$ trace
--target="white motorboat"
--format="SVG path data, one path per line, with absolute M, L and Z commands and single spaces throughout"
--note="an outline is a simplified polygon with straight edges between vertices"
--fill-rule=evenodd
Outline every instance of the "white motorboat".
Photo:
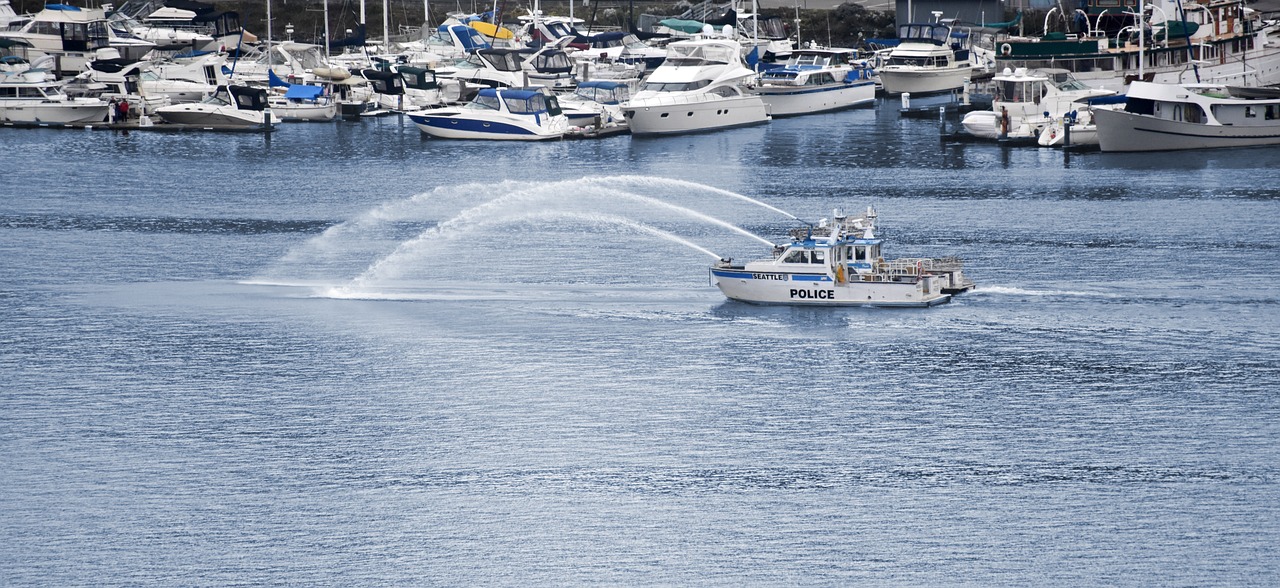
M 322 86 L 303 84 L 289 84 L 282 95 L 271 96 L 268 101 L 272 114 L 285 122 L 322 122 L 334 120 L 338 113 L 338 107 L 331 94 Z
M 899 27 L 900 44 L 891 51 L 885 63 L 877 70 L 885 92 L 894 94 L 909 93 L 914 95 L 946 92 L 962 88 L 966 80 L 971 77 L 973 69 L 968 50 L 963 47 L 958 40 L 953 41 L 953 28 L 944 24 L 934 23 L 906 24 Z
M 771 119 L 767 106 L 760 96 L 746 91 L 745 84 L 755 76 L 755 72 L 744 65 L 740 44 L 735 41 L 717 38 L 701 38 L 670 43 L 667 58 L 649 77 L 642 88 L 623 108 L 633 135 L 673 134 L 721 129 L 763 123 Z
M 134 37 L 126 31 L 117 31 L 110 26 L 102 8 L 84 8 L 63 4 L 48 4 L 38 14 L 14 18 L 5 30 L 0 30 L 0 39 L 23 42 L 28 45 L 27 58 L 33 62 L 45 56 L 53 58 L 52 69 L 55 74 L 73 76 L 85 69 L 97 50 L 109 47 L 115 49 L 121 58 L 138 61 L 155 47 L 153 43 Z
M 437 138 L 536 141 L 562 138 L 568 130 L 568 122 L 554 97 L 532 89 L 482 88 L 472 101 L 464 106 L 439 108 L 410 113 L 409 117 L 423 133 Z
M 237 85 L 219 86 L 216 91 L 202 102 L 177 104 L 157 109 L 156 114 L 167 123 L 207 127 L 221 127 L 225 128 L 238 127 L 248 128 L 269 126 L 273 127 L 280 120 L 268 110 L 268 95 L 266 89 Z
M 583 82 L 578 85 L 573 94 L 561 95 L 557 99 L 571 127 L 610 127 L 627 126 L 621 105 L 627 101 L 629 95 L 627 84 L 620 82 L 597 80 Z
M 98 98 L 71 98 L 63 91 L 63 83 L 55 80 L 46 71 L 31 69 L 23 71 L 0 72 L 0 121 L 15 123 L 89 123 L 105 121 L 109 113 L 110 104 Z
M 1076 80 L 1065 70 L 1019 70 L 1013 71 L 1006 70 L 993 78 L 995 89 L 991 110 L 969 111 L 961 121 L 964 129 L 973 136 L 985 139 L 1036 142 L 1041 133 L 1055 118 L 1060 118 L 1077 107 L 1077 101 L 1113 95 L 1112 91 L 1088 87 Z
M 1121 95 L 1080 100 L 1073 104 L 1073 110 L 1052 119 L 1040 132 L 1038 142 L 1041 147 L 1073 147 L 1098 146 L 1098 140 L 1094 112 L 1103 109 L 1123 108 L 1126 97 Z
M 1094 112 L 1100 149 L 1104 151 L 1147 151 L 1201 149 L 1269 145 L 1280 145 L 1280 90 L 1268 88 L 1243 88 L 1210 84 L 1163 84 L 1134 82 L 1130 85 L 1125 108 Z
M 952 295 L 973 289 L 974 285 L 963 273 L 962 262 L 957 258 L 905 258 L 886 261 L 882 256 L 883 240 L 874 235 L 876 212 L 869 207 L 864 217 L 850 218 L 837 211 L 830 222 L 824 221 L 816 227 L 792 230 L 792 243 L 776 245 L 771 258 L 737 264 L 726 258 L 710 267 L 711 280 L 728 298 L 749 303 L 824 306 L 859 306 L 926 307 L 948 302 Z
M 770 69 L 760 74 L 755 90 L 769 106 L 771 115 L 776 117 L 825 112 L 875 102 L 875 83 L 868 69 L 852 66 L 851 61 L 856 52 L 846 49 L 802 49 L 795 52 L 783 67 Z

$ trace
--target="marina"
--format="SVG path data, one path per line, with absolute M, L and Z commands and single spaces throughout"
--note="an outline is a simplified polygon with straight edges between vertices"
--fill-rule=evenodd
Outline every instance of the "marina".
M 697 132 L 634 134 L 602 117 L 570 123 L 564 140 L 441 139 L 423 132 L 413 117 L 515 92 L 542 125 L 568 93 L 458 85 L 437 69 L 394 62 L 404 93 L 362 64 L 274 72 L 286 83 L 322 87 L 354 116 L 214 133 L 167 123 L 129 96 L 124 123 L 3 123 L 0 133 L 0 454 L 0 585 L 609 586 L 1025 586 L 1274 585 L 1280 583 L 1280 394 L 1280 294 L 1264 287 L 1280 269 L 1280 178 L 1274 146 L 1147 151 L 1068 150 L 990 139 L 951 140 L 960 112 L 913 96 L 921 116 L 904 115 L 901 96 L 880 94 L 864 105 Z M 1204 108 L 1270 105 L 1265 87 L 1217 81 L 1192 87 Z M 576 95 L 620 111 L 636 93 L 625 78 L 578 83 Z M 213 90 L 229 81 L 207 54 L 175 68 Z M 1192 101 L 1164 85 L 1147 92 L 1134 81 L 1133 102 L 1087 106 L 1145 111 L 1142 100 Z M 1238 129 L 1266 126 L 1266 107 L 1222 121 Z M 266 110 L 289 94 L 260 71 Z M 598 64 L 588 69 L 629 75 L 638 70 Z

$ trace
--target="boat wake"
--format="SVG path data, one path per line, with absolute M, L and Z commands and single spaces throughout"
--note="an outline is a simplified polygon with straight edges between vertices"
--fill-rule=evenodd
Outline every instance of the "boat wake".
M 713 214 L 795 219 L 794 215 L 751 197 L 692 182 L 645 176 L 610 176 L 551 182 L 504 181 L 446 186 L 375 206 L 326 230 L 294 248 L 247 281 L 252 283 L 315 284 L 320 295 L 335 298 L 386 299 L 436 299 L 453 297 L 432 290 L 441 283 L 490 286 L 539 284 L 608 286 L 701 284 L 708 257 L 719 260 L 718 248 L 740 249 L 744 240 L 768 247 L 773 243 Z M 513 296 L 528 294 L 527 289 L 515 288 Z
M 970 294 L 980 295 L 1042 296 L 1057 297 L 1117 298 L 1123 295 L 1109 292 L 1096 292 L 1061 290 L 1044 290 L 1002 286 L 979 286 Z

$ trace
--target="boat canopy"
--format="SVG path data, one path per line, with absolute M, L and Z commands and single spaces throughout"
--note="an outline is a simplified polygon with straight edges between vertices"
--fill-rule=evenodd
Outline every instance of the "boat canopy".
M 289 87 L 284 96 L 286 99 L 309 100 L 314 100 L 323 95 L 324 87 L 302 84 L 296 84 Z
M 527 115 L 549 113 L 549 97 L 536 90 L 510 89 L 502 90 L 491 88 L 483 88 L 478 92 L 475 102 L 498 109 L 497 102 L 501 101 L 512 114 L 523 114 Z
M 604 104 L 617 104 L 625 101 L 629 98 L 627 85 L 621 82 L 605 80 L 590 80 L 579 84 L 575 91 L 575 95 Z
M 737 43 L 727 42 L 696 42 L 678 42 L 668 45 L 668 53 L 666 59 L 674 65 L 700 65 L 706 63 L 714 63 L 725 64 L 737 62 L 740 54 Z
M 520 51 L 525 61 L 529 62 L 537 72 L 558 74 L 573 72 L 574 64 L 564 51 L 548 51 L 536 49 L 522 49 Z
M 427 90 L 434 89 L 439 87 L 434 71 L 429 69 L 409 66 L 401 66 L 398 71 L 404 81 L 406 88 L 422 90 Z
M 671 18 L 659 21 L 659 24 L 676 31 L 689 34 L 693 34 L 700 33 L 703 29 L 704 23 L 700 21 Z
M 899 27 L 899 37 L 902 42 L 907 42 L 930 43 L 937 45 L 945 45 L 950 34 L 950 28 L 944 25 L 932 24 L 904 24 Z

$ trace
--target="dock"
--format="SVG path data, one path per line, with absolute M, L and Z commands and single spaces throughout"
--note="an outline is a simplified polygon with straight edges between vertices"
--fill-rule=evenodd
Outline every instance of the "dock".
M 234 125 L 194 125 L 154 122 L 143 124 L 136 120 L 120 123 L 95 122 L 91 123 L 50 123 L 0 122 L 0 127 L 25 128 L 44 128 L 86 130 L 100 130 L 130 132 L 134 131 L 151 132 L 213 132 L 236 133 L 261 133 L 275 131 L 275 125 L 252 125 L 248 126 Z

